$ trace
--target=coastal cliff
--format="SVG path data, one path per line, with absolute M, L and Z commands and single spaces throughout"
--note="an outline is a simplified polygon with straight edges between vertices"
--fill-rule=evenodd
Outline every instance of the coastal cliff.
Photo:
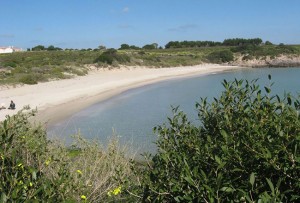
M 300 56 L 298 55 L 282 55 L 274 57 L 267 56 L 263 57 L 255 58 L 248 58 L 248 56 L 246 55 L 238 55 L 240 56 L 236 56 L 234 61 L 229 64 L 232 65 L 240 66 L 253 67 L 295 67 L 299 66 L 300 68 Z

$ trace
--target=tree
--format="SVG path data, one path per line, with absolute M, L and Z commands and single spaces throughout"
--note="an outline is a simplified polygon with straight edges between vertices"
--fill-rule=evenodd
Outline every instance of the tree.
M 158 44 L 156 43 L 154 43 L 152 44 L 155 49 L 159 48 L 158 47 Z
M 234 38 L 230 39 L 225 39 L 222 44 L 225 46 L 239 46 L 252 45 L 256 45 L 256 46 L 261 44 L 262 43 L 262 39 L 258 38 L 249 39 L 239 38 Z
M 151 44 L 148 44 L 143 46 L 143 49 L 147 49 L 151 50 L 152 49 L 156 49 L 157 44 L 155 43 Z
M 57 50 L 53 45 L 49 45 L 51 46 L 48 46 L 47 50 L 49 51 L 53 51 Z
M 221 46 L 222 44 L 221 42 L 207 41 L 180 41 L 182 42 L 176 41 L 171 41 L 165 45 L 165 47 L 166 49 L 171 48 L 185 48 L 202 47 L 206 47 Z
M 98 48 L 100 50 L 106 50 L 106 46 L 102 45 L 99 45 Z
M 121 48 L 120 46 L 119 50 L 123 50 L 130 49 L 130 46 L 127 44 L 121 44 Z
M 45 47 L 43 45 L 39 45 L 34 47 L 33 46 L 32 51 L 38 51 L 45 50 Z
M 274 44 L 269 41 L 267 41 L 266 40 L 265 45 L 272 45 Z
M 131 44 L 130 49 L 137 50 L 141 49 L 140 48 L 140 47 L 133 45 L 132 46 Z

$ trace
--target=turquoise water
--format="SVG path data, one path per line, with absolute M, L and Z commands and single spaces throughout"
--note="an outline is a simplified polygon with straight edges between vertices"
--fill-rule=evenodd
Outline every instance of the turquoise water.
M 269 85 L 268 76 L 271 73 L 274 84 L 272 90 L 273 93 L 282 95 L 286 92 L 290 92 L 294 95 L 300 94 L 300 68 L 262 68 L 258 69 L 248 69 L 232 71 L 209 75 L 180 79 L 170 80 L 130 90 L 106 100 L 91 106 L 75 114 L 64 121 L 48 127 L 48 136 L 57 136 L 64 139 L 68 142 L 71 134 L 75 134 L 80 131 L 83 136 L 88 139 L 97 138 L 105 145 L 109 137 L 114 133 L 119 137 L 121 144 L 129 144 L 131 149 L 139 153 L 147 151 L 152 153 L 156 151 L 153 143 L 156 139 L 156 135 L 152 132 L 153 127 L 167 122 L 167 117 L 171 115 L 171 105 L 176 106 L 180 106 L 180 109 L 187 113 L 189 117 L 193 122 L 197 123 L 197 113 L 195 109 L 195 104 L 202 97 L 206 97 L 211 100 L 214 97 L 218 97 L 223 89 L 221 82 L 225 79 L 231 82 L 234 78 L 251 80 L 259 78 L 258 83 L 262 86 Z

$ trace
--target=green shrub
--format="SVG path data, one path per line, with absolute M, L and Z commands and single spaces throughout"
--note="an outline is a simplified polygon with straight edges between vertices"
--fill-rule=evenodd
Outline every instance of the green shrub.
M 10 61 L 6 62 L 2 65 L 4 65 L 4 67 L 13 67 L 13 68 L 17 67 L 17 65 L 15 61 Z
M 94 62 L 96 63 L 100 62 L 102 63 L 106 63 L 111 65 L 114 59 L 113 56 L 106 54 L 102 53 Z
M 73 68 L 71 71 L 72 73 L 77 75 L 78 76 L 83 76 L 88 74 L 88 71 L 85 69 Z
M 98 62 L 105 63 L 111 65 L 112 65 L 114 61 L 116 61 L 122 63 L 130 62 L 130 58 L 129 56 L 125 54 L 121 54 L 117 53 L 117 50 L 113 49 L 108 49 L 108 50 L 104 52 L 98 57 L 93 61 L 96 63 L 100 63 Z
M 55 191 L 48 188 L 51 187 L 51 183 L 47 178 L 43 178 L 43 161 L 46 155 L 45 147 L 47 142 L 46 137 L 46 133 L 38 126 L 31 126 L 26 115 L 18 113 L 17 115 L 10 117 L 8 116 L 5 121 L 1 122 L 0 131 L 0 184 L 1 202 L 23 202 L 30 199 L 40 202 L 47 199 L 55 201 L 62 200 L 56 197 Z
M 187 116 L 177 108 L 173 108 L 174 115 L 167 124 L 157 127 L 158 139 L 156 143 L 158 148 L 157 154 L 153 156 L 146 156 L 148 163 L 143 170 L 136 172 L 139 176 L 140 183 L 132 184 L 131 188 L 136 196 L 140 196 L 140 201 L 147 202 L 300 202 L 300 125 L 299 112 L 300 102 L 288 95 L 282 98 L 276 95 L 272 97 L 270 87 L 264 87 L 263 91 L 254 81 L 250 82 L 241 80 L 232 82 L 223 81 L 225 90 L 219 98 L 215 98 L 213 102 L 208 103 L 206 99 L 201 99 L 201 102 L 196 104 L 201 124 L 197 126 L 188 121 Z
M 19 79 L 19 83 L 20 82 L 24 84 L 31 84 L 29 85 L 37 84 L 38 82 L 38 76 L 37 78 L 35 74 L 26 74 L 28 75 L 24 75 Z
M 123 198 L 124 194 L 123 187 L 116 179 L 124 179 L 131 176 L 130 163 L 124 156 L 126 148 L 121 148 L 118 143 L 118 139 L 112 138 L 107 148 L 103 148 L 97 141 L 87 141 L 78 135 L 74 136 L 74 142 L 71 149 L 64 146 L 60 141 L 48 140 L 45 129 L 40 125 L 36 125 L 29 122 L 29 118 L 37 112 L 33 112 L 25 114 L 21 111 L 13 116 L 7 116 L 6 120 L 0 123 L 0 202 L 102 202 L 117 201 Z M 75 154 L 72 149 L 77 149 Z
M 228 50 L 224 50 L 222 51 L 217 51 L 210 53 L 207 57 L 208 60 L 213 63 L 221 63 L 233 61 L 234 57 L 232 52 Z

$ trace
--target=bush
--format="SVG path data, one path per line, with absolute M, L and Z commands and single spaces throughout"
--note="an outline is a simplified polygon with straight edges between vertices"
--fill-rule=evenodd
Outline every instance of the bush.
M 156 143 L 158 148 L 157 154 L 153 156 L 146 156 L 148 163 L 143 170 L 136 172 L 140 177 L 141 184 L 135 184 L 136 188 L 131 186 L 136 195 L 140 197 L 143 202 L 300 202 L 300 125 L 299 112 L 300 102 L 288 95 L 281 98 L 277 95 L 271 96 L 271 87 L 264 87 L 265 94 L 254 81 L 250 82 L 241 80 L 232 82 L 223 81 L 225 90 L 219 98 L 215 98 L 212 103 L 208 103 L 206 99 L 201 99 L 201 102 L 196 104 L 201 125 L 197 126 L 188 121 L 187 116 L 177 108 L 173 108 L 174 115 L 167 125 L 158 126 L 156 130 L 159 136 Z
M 102 53 L 99 57 L 94 60 L 95 63 L 102 62 L 100 63 L 105 63 L 111 65 L 112 65 L 114 61 L 116 61 L 122 63 L 130 62 L 130 57 L 124 54 L 119 54 L 118 55 L 117 50 L 113 49 L 108 49 L 108 50 Z
M 234 57 L 232 52 L 228 50 L 223 50 L 225 51 L 217 51 L 210 53 L 207 57 L 208 60 L 213 63 L 221 63 L 233 61 Z
M 61 144 L 61 139 L 59 142 L 47 140 L 46 130 L 40 125 L 34 125 L 29 122 L 29 118 L 37 112 L 33 112 L 26 114 L 21 111 L 12 117 L 7 116 L 6 120 L 0 123 L 0 202 L 107 202 L 117 200 L 123 198 L 123 190 L 122 186 L 117 179 L 124 179 L 130 177 L 130 163 L 124 156 L 125 148 L 120 148 L 116 138 L 112 138 L 107 148 L 102 148 L 98 142 L 84 140 L 80 135 L 74 136 L 74 142 L 72 148 L 68 148 Z
M 10 67 L 14 68 L 18 66 L 17 65 L 16 62 L 12 61 L 7 61 L 9 62 L 6 62 L 2 65 L 5 67 Z
M 31 126 L 26 115 L 20 113 L 12 117 L 8 116 L 6 120 L 0 123 L 0 181 L 1 202 L 23 202 L 30 199 L 38 201 L 49 199 L 47 200 L 60 201 L 59 197 L 56 196 L 55 191 L 51 190 L 51 182 L 44 176 L 43 171 L 44 166 L 43 161 L 45 159 L 47 151 L 46 150 L 46 133 L 38 126 Z
M 95 61 L 96 63 L 100 62 L 110 64 L 111 65 L 113 61 L 113 57 L 109 55 L 101 54 Z
M 20 78 L 19 81 L 20 82 L 24 84 L 31 84 L 29 85 L 37 84 L 38 82 L 38 76 L 37 78 L 35 74 L 28 74 L 30 75 L 25 75 Z

